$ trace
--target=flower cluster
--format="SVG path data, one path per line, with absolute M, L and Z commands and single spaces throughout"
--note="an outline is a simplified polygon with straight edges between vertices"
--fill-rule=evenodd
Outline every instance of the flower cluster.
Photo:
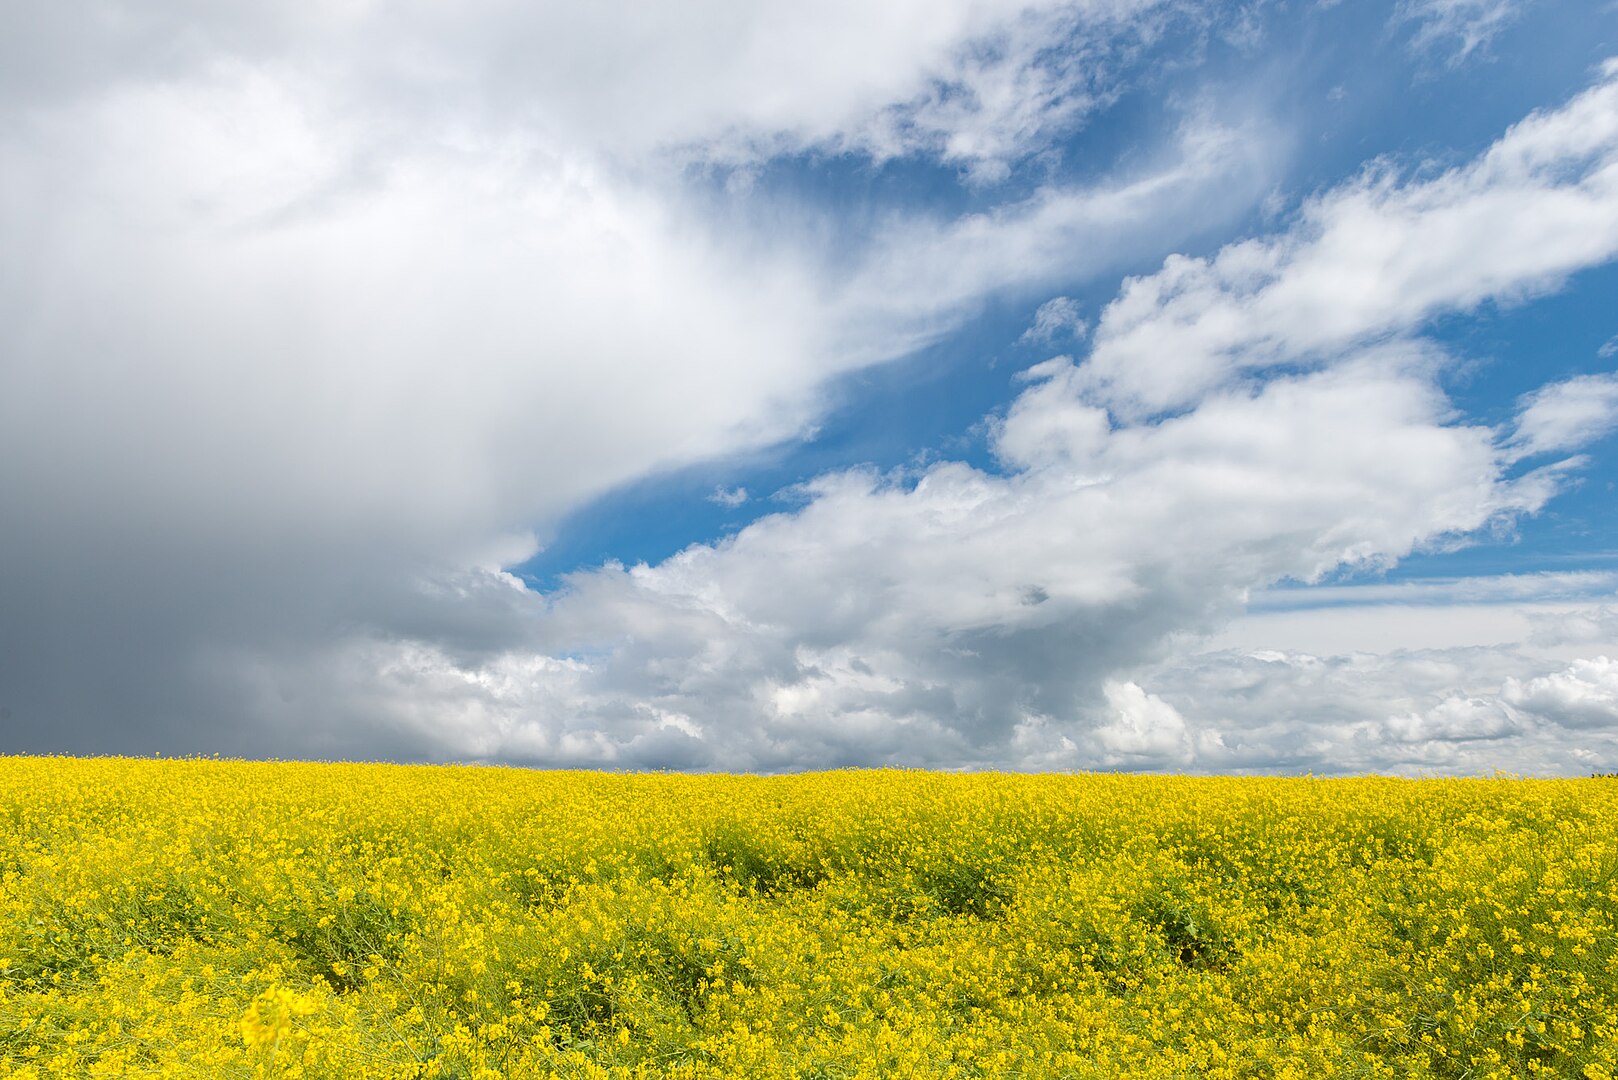
M 263 1046 L 267 1044 L 273 1048 L 291 1033 L 294 1018 L 306 1016 L 319 1010 L 312 995 L 297 993 L 285 987 L 273 986 L 253 1001 L 241 1019 L 240 1024 L 243 1041 L 249 1046 Z
M 781 777 L 622 775 L 368 765 L 0 758 L 0 1077 L 1066 1077 L 1580 1077 L 1607 1080 L 1618 1074 L 1618 787 L 1612 780 L 1345 780 L 847 772 Z

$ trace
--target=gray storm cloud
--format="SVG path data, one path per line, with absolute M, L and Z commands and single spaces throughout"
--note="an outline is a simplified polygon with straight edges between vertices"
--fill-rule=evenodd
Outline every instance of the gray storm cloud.
M 470 9 L 197 5 L 50 5 L 21 10 L 0 43 L 0 524 L 0 693 L 6 749 L 378 754 L 463 751 L 394 722 L 400 664 L 363 652 L 364 642 L 416 642 L 467 664 L 534 641 L 533 598 L 477 584 L 533 551 L 534 534 L 612 486 L 666 469 L 792 438 L 816 418 L 826 378 L 900 353 L 960 322 L 989 292 L 1026 289 L 1168 242 L 1217 207 L 1234 214 L 1264 187 L 1263 155 L 1239 151 L 1196 117 L 1150 164 L 1077 190 L 1045 185 L 996 214 L 992 236 L 1009 271 L 937 279 L 935 293 L 883 298 L 884 282 L 911 280 L 971 224 L 894 217 L 868 248 L 830 257 L 787 202 L 755 210 L 767 233 L 715 218 L 684 184 L 690 166 L 736 168 L 819 147 L 879 160 L 908 153 L 994 171 L 1040 151 L 1099 104 L 1087 88 L 1108 58 L 1150 32 L 1157 4 L 713 5 L 700 18 L 642 5 L 542 6 L 489 3 Z M 1070 64 L 1035 44 L 1065 34 Z M 1129 191 L 1129 213 L 1099 213 Z M 482 693 L 476 678 L 445 689 Z

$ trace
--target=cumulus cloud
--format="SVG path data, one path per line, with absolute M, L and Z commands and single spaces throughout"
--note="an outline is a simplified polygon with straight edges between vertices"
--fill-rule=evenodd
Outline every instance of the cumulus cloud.
M 1426 179 L 1404 180 L 1390 163 L 1374 164 L 1357 180 L 1310 200 L 1286 233 L 1228 246 L 1211 258 L 1172 257 L 1156 274 L 1131 279 L 1100 317 L 1086 374 L 1098 397 L 1114 408 L 1134 416 L 1184 407 L 1212 388 L 1260 370 L 1326 361 L 1336 352 L 1410 331 L 1438 313 L 1470 309 L 1486 301 L 1512 303 L 1554 287 L 1572 271 L 1609 260 L 1618 250 L 1618 63 L 1608 63 L 1598 84 L 1559 109 L 1534 114 L 1515 125 L 1476 160 Z
M 1095 730 L 1095 737 L 1106 752 L 1101 764 L 1116 765 L 1143 762 L 1155 765 L 1169 764 L 1187 765 L 1193 758 L 1184 719 L 1175 708 L 1132 682 L 1107 682 L 1102 689 L 1108 710 L 1105 722 Z
M 1497 700 L 1471 697 L 1450 696 L 1423 713 L 1389 717 L 1386 727 L 1393 738 L 1406 742 L 1493 740 L 1519 734 L 1522 728 L 1513 710 Z
M 1513 678 L 1507 680 L 1500 695 L 1504 700 L 1520 708 L 1531 711 L 1560 726 L 1576 729 L 1596 728 L 1611 729 L 1618 728 L 1618 661 L 1599 656 L 1592 659 L 1577 661 L 1566 670 L 1524 681 Z
M 1605 734 L 1613 715 L 1610 661 L 1601 658 L 1564 665 L 1510 645 L 1321 656 L 1282 650 L 1191 652 L 1143 670 L 1136 677 L 1181 713 L 1200 769 L 1237 771 L 1280 768 L 1321 773 L 1396 772 L 1576 774 L 1610 770 L 1618 760 L 1618 739 Z
M 1355 233 L 1391 265 L 1426 266 L 1400 289 L 1342 290 L 1349 315 L 1325 330 L 1291 314 L 1276 297 L 1307 298 L 1334 272 L 1353 284 L 1366 269 L 1362 246 L 1321 223 L 1343 211 L 1306 213 L 1288 234 L 1236 245 L 1201 263 L 1198 311 L 1243 311 L 1253 324 L 1226 344 L 1289 369 L 1262 382 L 1182 376 L 1202 333 L 1181 292 L 1131 283 L 1109 310 L 1091 356 L 1040 363 L 991 433 L 998 472 L 951 461 L 889 475 L 861 470 L 825 474 L 805 486 L 803 508 L 767 516 L 717 544 L 694 546 L 657 565 L 611 566 L 572 575 L 560 591 L 536 600 L 530 641 L 493 660 L 433 655 L 428 686 L 475 685 L 472 719 L 417 734 L 433 754 L 477 753 L 549 761 L 582 751 L 599 762 L 764 769 L 868 763 L 1220 769 L 1485 770 L 1516 759 L 1540 768 L 1573 768 L 1603 748 L 1555 743 L 1544 731 L 1559 722 L 1537 680 L 1555 673 L 1511 649 L 1324 659 L 1276 654 L 1184 658 L 1188 645 L 1241 610 L 1252 592 L 1284 580 L 1311 582 L 1344 567 L 1376 567 L 1544 506 L 1561 484 L 1559 467 L 1516 472 L 1517 446 L 1498 429 L 1462 422 L 1436 380 L 1447 359 L 1432 346 L 1406 338 L 1364 343 L 1445 304 L 1522 293 L 1579 264 L 1569 248 L 1553 259 L 1502 247 L 1457 283 L 1437 278 L 1461 256 L 1432 248 L 1442 222 L 1467 223 L 1476 204 L 1514 205 L 1528 176 L 1565 189 L 1566 236 L 1608 229 L 1612 199 L 1596 196 L 1618 102 L 1609 83 L 1513 128 L 1477 161 L 1434 180 L 1355 182 L 1318 200 L 1321 209 L 1358 205 L 1374 187 L 1375 214 L 1399 212 L 1402 229 Z M 1113 411 L 1125 383 L 1136 397 L 1162 376 L 1181 408 L 1167 416 Z M 1547 431 L 1548 391 L 1525 400 L 1516 430 Z M 1118 356 L 1125 322 L 1131 335 L 1180 346 Z M 1563 424 L 1554 445 L 1567 450 L 1594 429 Z M 1494 592 L 1537 596 L 1549 586 L 1537 580 Z M 1591 261 L 1610 251 L 1605 242 L 1577 250 Z M 525 661 L 528 651 L 567 667 Z
M 1405 340 L 1359 348 L 1365 329 L 1399 325 L 1432 306 L 1378 292 L 1393 314 L 1363 302 L 1350 330 L 1325 339 L 1268 333 L 1272 358 L 1315 356 L 1309 369 L 1252 386 L 1220 380 L 1183 388 L 1195 406 L 1165 418 L 1132 421 L 1109 414 L 1112 386 L 1095 372 L 1120 370 L 1103 342 L 1082 364 L 1061 358 L 1037 366 L 993 435 L 1003 474 L 947 462 L 914 474 L 832 473 L 809 484 L 806 508 L 765 518 L 718 545 L 694 547 L 661 564 L 576 574 L 541 621 L 558 640 L 589 643 L 589 702 L 638 702 L 681 715 L 703 710 L 710 730 L 724 731 L 707 760 L 728 768 L 898 760 L 957 765 L 1025 761 L 1216 767 L 1274 764 L 1462 767 L 1474 758 L 1444 746 L 1511 739 L 1519 722 L 1498 681 L 1452 679 L 1418 695 L 1420 661 L 1401 662 L 1399 701 L 1386 683 L 1335 737 L 1317 736 L 1315 749 L 1262 731 L 1189 731 L 1192 696 L 1120 677 L 1240 609 L 1249 591 L 1283 579 L 1314 580 L 1339 567 L 1384 565 L 1442 537 L 1464 535 L 1500 518 L 1535 511 L 1558 489 L 1554 470 L 1510 476 L 1514 453 L 1495 430 L 1458 423 L 1434 376 L 1445 361 L 1429 347 Z M 1518 189 L 1521 171 L 1490 165 L 1517 156 L 1564 161 L 1565 142 L 1591 143 L 1590 129 L 1569 119 L 1612 107 L 1604 88 L 1514 128 L 1474 165 L 1448 174 L 1470 201 Z M 1429 198 L 1441 180 L 1384 187 L 1382 203 L 1410 207 L 1410 244 L 1426 243 L 1430 218 L 1448 218 L 1456 200 Z M 1484 276 L 1499 294 L 1543 286 L 1544 260 L 1530 259 L 1511 278 L 1505 258 Z M 1301 250 L 1320 239 L 1307 215 L 1294 234 L 1228 249 L 1206 265 L 1230 265 L 1233 250 Z M 598 729 L 621 746 L 648 721 L 618 708 L 597 713 Z M 1295 296 L 1293 277 L 1325 274 L 1314 255 L 1267 272 L 1268 287 Z M 1184 324 L 1173 296 L 1133 314 L 1138 327 Z M 1137 357 L 1139 384 L 1178 361 L 1172 351 Z M 1215 308 L 1245 293 L 1239 280 L 1211 288 Z M 1573 200 L 1599 224 L 1610 211 L 1600 200 Z M 1331 714 L 1333 695 L 1315 685 L 1315 714 Z M 1525 403 L 1522 425 L 1535 426 L 1535 398 Z M 1320 203 L 1357 198 L 1361 183 Z M 568 724 L 591 714 L 575 706 Z
M 1181 701 L 1114 675 L 1163 655 L 1180 635 L 1208 630 L 1241 609 L 1246 590 L 1282 578 L 1310 579 L 1336 567 L 1399 557 L 1427 538 L 1474 530 L 1498 515 L 1532 511 L 1555 490 L 1538 475 L 1506 479 L 1491 430 L 1446 423 L 1449 407 L 1427 378 L 1385 355 L 1219 397 L 1164 423 L 1112 430 L 1098 410 L 1086 434 L 1067 423 L 1063 440 L 1030 437 L 1049 428 L 1040 395 L 1073 382 L 1071 365 L 1050 366 L 1008 416 L 995 444 L 1018 468 L 1003 476 L 948 462 L 915 475 L 831 474 L 812 482 L 806 508 L 761 519 L 719 545 L 698 545 L 657 566 L 615 567 L 575 575 L 536 618 L 540 633 L 578 658 L 577 691 L 556 698 L 554 681 L 536 676 L 529 693 L 508 701 L 506 754 L 520 754 L 526 731 L 589 730 L 616 747 L 608 761 L 649 763 L 631 754 L 655 723 L 646 711 L 701 717 L 709 739 L 697 749 L 709 766 L 765 769 L 866 761 L 958 765 L 1014 763 L 1013 752 L 1041 762 L 1167 768 L 1240 761 L 1241 744 L 1211 757 L 1173 721 Z

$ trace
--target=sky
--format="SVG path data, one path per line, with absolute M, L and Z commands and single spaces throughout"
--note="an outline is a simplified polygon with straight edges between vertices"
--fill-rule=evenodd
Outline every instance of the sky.
M 544 767 L 771 772 L 863 766 L 1275 774 L 1583 775 L 1618 771 L 1618 10 L 1612 0 L 984 0 L 523 3 L 0 2 L 0 752 L 483 762 Z

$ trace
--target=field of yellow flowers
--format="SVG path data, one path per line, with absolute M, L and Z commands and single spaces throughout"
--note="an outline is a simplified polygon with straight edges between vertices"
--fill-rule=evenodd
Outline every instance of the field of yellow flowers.
M 1618 781 L 1231 779 L 856 772 L 779 777 L 621 775 L 368 765 L 0 758 L 0 1077 L 1451 1077 L 1611 1077 L 1618 1072 Z

